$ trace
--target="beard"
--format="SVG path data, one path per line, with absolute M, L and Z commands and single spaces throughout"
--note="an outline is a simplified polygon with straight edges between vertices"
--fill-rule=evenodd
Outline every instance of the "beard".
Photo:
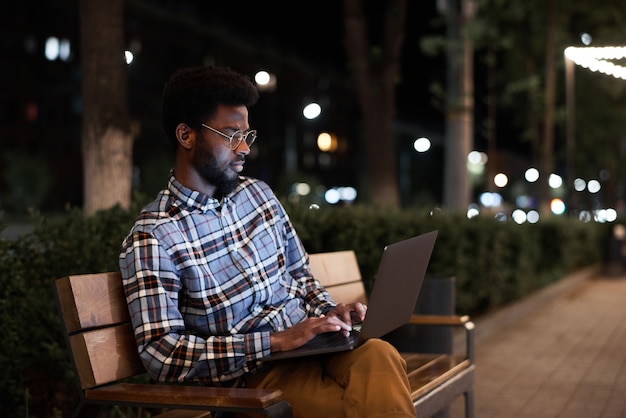
M 192 159 L 193 166 L 203 179 L 216 187 L 215 197 L 221 197 L 230 193 L 236 188 L 239 183 L 239 177 L 237 173 L 230 173 L 225 169 L 221 168 L 218 161 L 213 154 L 209 151 L 203 142 L 197 149 Z

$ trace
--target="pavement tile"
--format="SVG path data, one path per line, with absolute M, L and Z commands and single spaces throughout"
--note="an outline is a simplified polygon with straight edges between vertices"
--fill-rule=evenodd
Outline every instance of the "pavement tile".
M 559 284 L 559 290 L 551 289 L 525 303 L 520 301 L 514 308 L 518 314 L 502 314 L 499 320 L 487 319 L 481 324 L 481 318 L 475 319 L 477 335 L 483 334 L 476 341 L 475 418 L 626 418 L 626 277 L 606 277 L 596 274 L 588 277 L 579 277 L 566 284 Z M 464 418 L 463 398 L 458 398 L 443 416 L 451 418 Z

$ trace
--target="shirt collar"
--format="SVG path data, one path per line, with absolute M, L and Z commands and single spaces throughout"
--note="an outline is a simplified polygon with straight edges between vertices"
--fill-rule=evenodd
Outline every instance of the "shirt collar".
M 196 191 L 190 189 L 181 184 L 174 176 L 173 169 L 170 173 L 168 184 L 168 189 L 172 196 L 174 197 L 187 207 L 199 210 L 203 212 L 216 209 L 220 206 L 220 201 L 217 199 Z

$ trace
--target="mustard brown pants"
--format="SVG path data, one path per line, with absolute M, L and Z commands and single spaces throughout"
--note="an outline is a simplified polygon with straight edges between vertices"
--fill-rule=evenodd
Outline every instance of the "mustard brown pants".
M 378 339 L 371 339 L 355 350 L 327 355 L 280 361 L 258 374 L 250 376 L 247 380 L 246 387 L 281 389 L 285 398 L 292 406 L 295 418 L 342 418 L 372 418 L 415 417 L 416 413 L 412 402 L 405 361 L 391 344 Z

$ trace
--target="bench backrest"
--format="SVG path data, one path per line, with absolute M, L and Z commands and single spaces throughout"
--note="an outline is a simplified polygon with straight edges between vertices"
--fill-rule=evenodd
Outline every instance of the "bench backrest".
M 74 365 L 79 378 L 81 388 L 84 390 L 145 373 L 145 370 L 138 356 L 136 344 L 129 318 L 126 301 L 122 289 L 122 281 L 119 272 L 104 273 L 69 276 L 56 281 L 56 292 L 64 323 L 65 332 L 71 349 Z M 313 274 L 327 289 L 335 301 L 347 303 L 358 301 L 365 303 L 366 296 L 354 251 L 339 251 L 310 255 L 310 263 Z
M 357 302 L 366 303 L 366 293 L 364 285 L 361 279 L 361 275 L 355 253 L 351 250 L 311 254 L 310 257 L 310 265 L 313 275 L 328 291 L 331 296 L 336 302 L 349 303 Z
M 73 363 L 83 390 L 145 373 L 145 370 L 138 356 L 136 344 L 130 323 L 127 306 L 122 290 L 121 276 L 118 272 L 69 276 L 56 281 L 56 293 L 64 324 L 64 329 L 71 351 Z

